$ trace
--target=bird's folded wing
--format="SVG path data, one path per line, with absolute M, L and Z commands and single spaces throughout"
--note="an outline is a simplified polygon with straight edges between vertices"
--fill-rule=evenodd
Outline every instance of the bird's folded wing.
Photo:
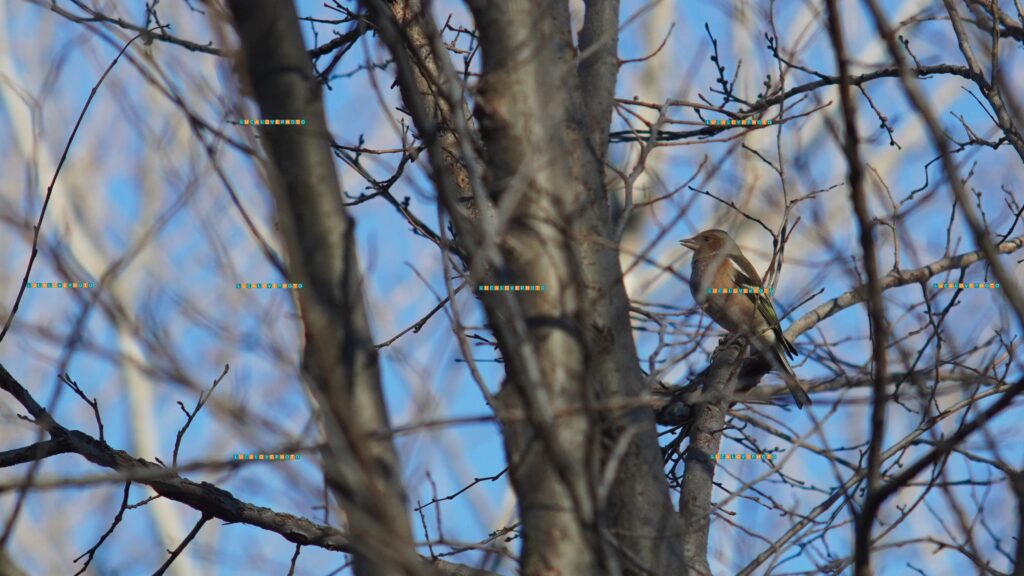
M 755 290 L 755 293 L 748 293 L 747 297 L 752 301 L 757 311 L 771 328 L 785 353 L 791 357 L 796 356 L 796 350 L 785 338 L 781 330 L 781 326 L 771 301 L 768 296 Z M 731 255 L 730 260 L 736 265 L 732 267 L 732 275 L 735 285 L 740 288 L 762 289 L 763 285 L 752 264 L 742 255 Z

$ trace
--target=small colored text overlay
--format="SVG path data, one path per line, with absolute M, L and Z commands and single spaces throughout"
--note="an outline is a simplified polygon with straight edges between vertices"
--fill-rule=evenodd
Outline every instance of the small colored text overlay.
M 32 282 L 27 285 L 28 288 L 90 288 L 94 287 L 94 283 L 90 282 L 41 282 L 43 283 L 36 282 Z
M 934 283 L 933 287 L 937 289 L 946 288 L 1000 288 L 1000 284 L 996 283 L 964 283 Z
M 774 294 L 774 288 L 707 288 L 707 294 Z
M 713 460 L 773 460 L 773 454 L 769 453 L 751 453 L 725 454 L 718 453 L 711 456 Z
M 242 453 L 236 453 L 234 456 L 234 460 L 243 461 L 270 461 L 293 460 L 297 460 L 301 459 L 300 454 L 264 454 Z
M 747 118 L 745 119 L 731 119 L 709 120 L 705 121 L 706 125 L 713 126 L 764 126 L 773 124 L 771 119 L 757 119 Z
M 240 119 L 242 120 L 233 121 L 232 123 L 239 125 L 306 125 L 306 119 Z
M 303 288 L 303 284 L 299 283 L 237 283 L 235 288 L 244 289 L 299 289 Z
M 542 285 L 478 285 L 478 291 L 544 291 L 545 287 Z

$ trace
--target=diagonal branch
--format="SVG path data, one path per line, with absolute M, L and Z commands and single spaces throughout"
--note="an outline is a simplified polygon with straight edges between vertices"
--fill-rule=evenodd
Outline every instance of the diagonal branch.
M 2 342 L 13 322 L 22 300 L 38 253 L 38 246 L 44 220 L 53 191 L 79 129 L 86 114 L 101 85 L 131 45 L 138 39 L 151 31 L 143 31 L 133 37 L 123 45 L 118 53 L 113 59 L 93 86 L 71 131 L 47 189 L 33 233 L 32 248 L 21 285 L 9 315 L 0 331 L 0 342 Z
M 874 71 L 847 77 L 824 75 L 820 79 L 796 86 L 784 92 L 751 104 L 749 108 L 738 113 L 737 117 L 745 117 L 768 109 L 773 106 L 781 104 L 798 95 L 813 92 L 821 88 L 838 85 L 845 80 L 852 86 L 859 86 L 878 79 L 900 77 L 900 66 L 888 66 Z M 966 66 L 946 64 L 916 66 L 908 71 L 921 80 L 933 75 L 952 75 L 975 81 L 984 81 L 984 78 L 974 73 Z M 706 127 L 683 132 L 664 130 L 658 130 L 657 141 L 673 141 L 712 135 L 722 131 L 722 127 Z M 634 142 L 639 138 L 647 138 L 651 133 L 647 130 L 625 130 L 611 133 L 611 143 Z M 692 107 L 689 103 L 680 103 L 681 106 Z
M 348 517 L 351 540 L 356 551 L 355 572 L 360 575 L 420 574 L 425 568 L 415 555 L 397 454 L 390 438 L 372 437 L 372 431 L 389 428 L 377 354 L 369 324 L 355 240 L 355 222 L 344 209 L 340 185 L 331 154 L 320 85 L 315 81 L 293 3 L 276 0 L 231 0 L 228 4 L 240 42 L 238 70 L 243 72 L 264 118 L 302 118 L 305 126 L 265 126 L 260 132 L 268 151 L 269 173 L 280 227 L 286 245 L 291 281 L 305 284 L 297 294 L 305 335 L 302 368 L 320 405 L 326 436 L 324 471 L 328 483 Z
M 1024 379 L 1010 385 L 998 386 L 972 397 L 962 400 L 943 411 L 929 418 L 882 453 L 881 460 L 885 461 L 901 453 L 914 443 L 929 430 L 943 421 L 954 416 L 983 399 L 992 396 L 1000 395 L 999 399 L 973 420 L 960 428 L 974 432 L 982 425 L 991 421 L 992 417 L 1004 409 L 1024 392 Z M 817 518 L 850 493 L 858 483 L 864 480 L 867 474 L 866 468 L 860 468 L 818 505 L 805 514 L 768 547 L 737 573 L 738 576 L 750 576 L 762 564 L 774 556 L 789 542 Z M 927 455 L 909 466 L 915 469 L 915 476 L 935 460 L 934 450 Z M 892 480 L 883 486 L 881 493 L 896 488 L 913 479 L 901 473 L 899 484 Z M 956 443 L 948 441 L 940 444 L 946 454 L 955 447 Z M 956 433 L 957 440 L 961 441 L 967 436 Z
M 237 498 L 228 491 L 206 482 L 195 482 L 180 476 L 170 469 L 114 448 L 80 431 L 68 429 L 57 423 L 20 383 L 0 363 L 0 389 L 8 393 L 26 409 L 37 425 L 50 434 L 52 446 L 49 453 L 75 453 L 100 466 L 122 472 L 133 481 L 147 485 L 162 497 L 185 504 L 202 513 L 227 523 L 242 523 L 276 533 L 292 543 L 352 554 L 357 551 L 350 537 L 336 528 L 246 502 Z M 495 576 L 492 572 L 480 571 L 458 564 L 437 560 L 432 563 L 443 575 Z M 421 558 L 424 564 L 429 561 Z
M 892 271 L 880 279 L 881 289 L 885 290 L 900 286 L 923 283 L 939 273 L 950 270 L 964 268 L 987 258 L 987 252 L 982 249 L 938 260 L 924 267 L 905 271 L 899 270 Z M 785 332 L 787 337 L 791 340 L 810 329 L 822 321 L 849 307 L 864 301 L 869 293 L 866 285 L 860 285 L 816 307 L 793 322 Z M 1015 252 L 1024 246 L 1024 234 L 992 247 L 995 254 L 1007 254 Z

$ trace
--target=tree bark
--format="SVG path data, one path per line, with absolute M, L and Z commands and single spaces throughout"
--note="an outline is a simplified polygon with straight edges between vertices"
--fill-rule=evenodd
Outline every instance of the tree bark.
M 509 364 L 497 412 L 531 414 L 529 421 L 505 421 L 506 449 L 523 525 L 522 566 L 525 574 L 589 574 L 614 572 L 614 561 L 596 527 L 594 486 L 588 473 L 598 456 L 595 418 L 578 410 L 558 418 L 550 415 L 595 400 L 586 383 L 588 353 L 583 318 L 580 262 L 574 246 L 578 237 L 574 220 L 586 207 L 585 191 L 574 182 L 565 129 L 571 92 L 565 89 L 570 45 L 567 4 L 559 2 L 469 2 L 480 34 L 483 77 L 479 85 L 477 114 L 487 159 L 486 186 L 497 208 L 498 242 L 506 266 L 491 268 L 495 283 L 544 284 L 545 292 L 516 302 L 528 329 L 526 342 L 535 360 Z M 523 355 L 511 338 L 501 337 L 510 318 L 498 309 L 488 316 L 505 359 Z
M 292 2 L 277 0 L 230 0 L 229 4 L 241 43 L 239 61 L 248 78 L 263 119 L 306 119 L 305 126 L 267 126 L 261 130 L 270 162 L 269 170 L 277 206 L 278 222 L 287 247 L 289 281 L 304 283 L 298 294 L 305 334 L 303 370 L 320 402 L 326 436 L 324 463 L 326 479 L 346 514 L 353 547 L 356 551 L 355 570 L 360 575 L 385 575 L 429 571 L 415 555 L 397 456 L 391 441 L 372 433 L 390 429 L 381 388 L 377 357 L 367 319 L 354 238 L 354 224 L 343 208 L 341 190 L 332 160 L 319 87 L 315 82 Z
M 652 412 L 641 408 L 579 411 L 579 406 L 637 398 L 646 393 L 637 361 L 603 175 L 617 70 L 618 1 L 588 1 L 578 52 L 572 41 L 567 4 L 542 0 L 508 3 L 470 1 L 481 47 L 482 73 L 475 99 L 479 133 L 449 134 L 445 127 L 458 126 L 461 96 L 431 16 L 418 1 L 366 1 L 378 32 L 395 58 L 404 101 L 429 149 L 436 183 L 470 261 L 466 263 L 478 283 L 545 284 L 545 292 L 525 298 L 500 293 L 484 298 L 483 304 L 505 361 L 508 377 L 498 398 L 497 415 L 528 413 L 530 420 L 503 419 L 508 461 L 523 520 L 525 574 L 559 570 L 563 573 L 628 572 L 684 573 L 685 568 L 679 546 L 682 527 L 669 499 Z M 468 180 L 449 172 L 454 141 L 461 143 L 459 167 L 468 169 Z M 485 200 L 473 214 L 467 212 L 455 196 Z M 556 412 L 574 408 L 576 414 L 553 417 Z M 477 152 L 482 159 L 479 169 L 474 165 Z M 473 172 L 484 174 L 474 183 Z

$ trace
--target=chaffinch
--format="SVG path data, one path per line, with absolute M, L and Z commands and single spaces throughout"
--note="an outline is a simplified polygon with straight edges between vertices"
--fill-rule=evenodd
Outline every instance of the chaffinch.
M 711 228 L 679 243 L 694 251 L 691 270 L 690 289 L 695 301 L 712 320 L 729 332 L 746 335 L 755 349 L 763 354 L 768 361 L 784 372 L 783 378 L 799 408 L 812 402 L 796 377 L 786 358 L 796 356 L 796 349 L 784 336 L 772 303 L 767 294 L 708 294 L 708 288 L 763 288 L 760 276 L 726 231 Z

